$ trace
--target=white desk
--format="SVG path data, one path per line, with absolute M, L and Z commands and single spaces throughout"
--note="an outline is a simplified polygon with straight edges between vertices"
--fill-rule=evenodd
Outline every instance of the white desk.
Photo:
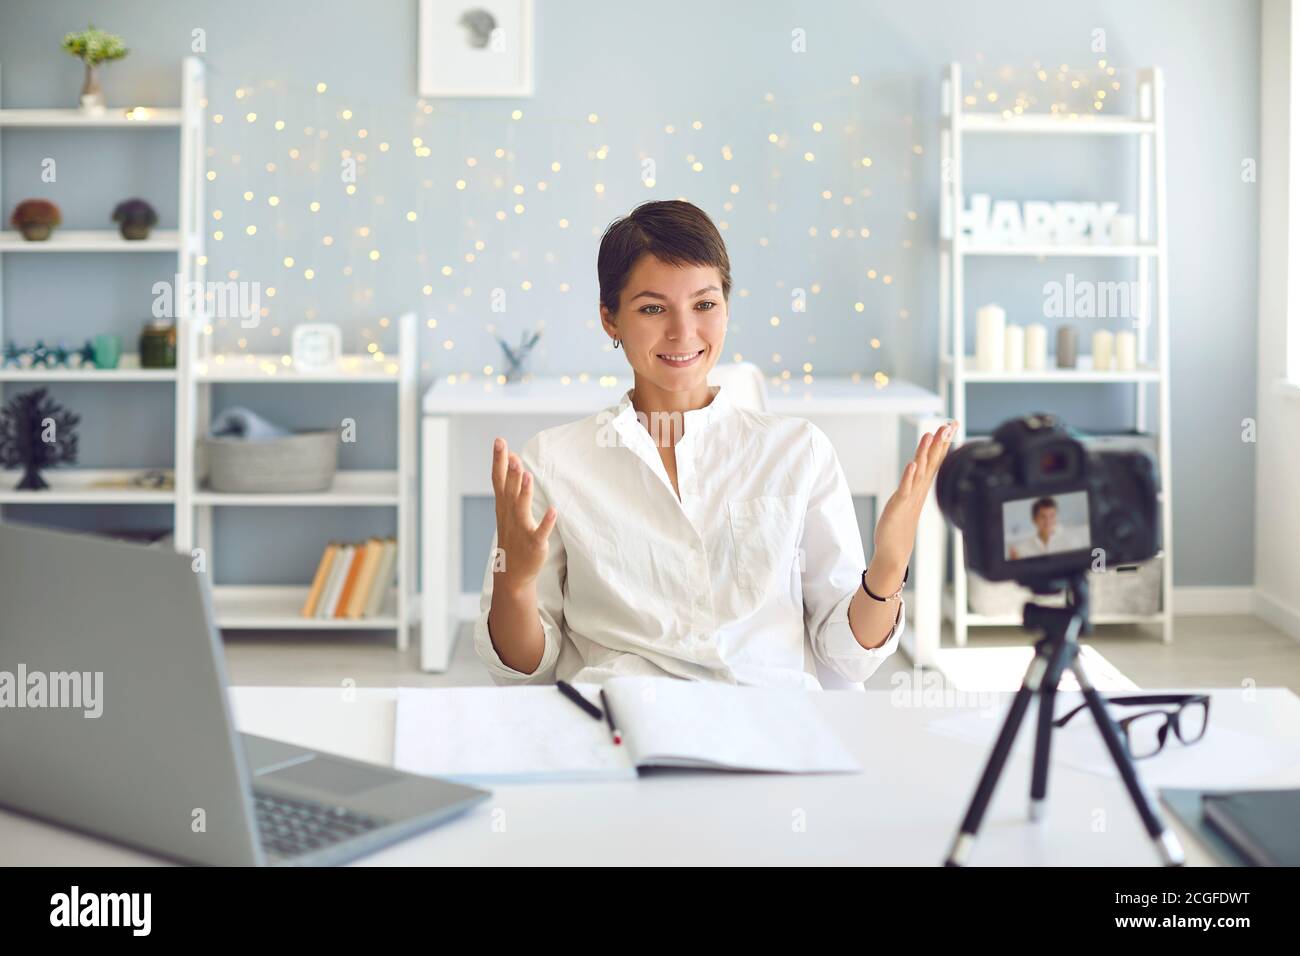
M 424 396 L 421 509 L 422 573 L 421 668 L 428 671 L 446 670 L 460 622 L 478 615 L 478 579 L 469 593 L 462 592 L 461 498 L 473 495 L 492 496 L 490 468 L 492 439 L 499 434 L 516 450 L 541 429 L 583 418 L 615 403 L 631 385 L 630 379 L 610 377 L 565 383 L 556 377 L 508 385 L 435 383 Z M 836 448 L 853 495 L 887 497 L 897 486 L 903 464 L 899 449 L 904 421 L 916 429 L 916 438 L 945 422 L 941 397 L 911 383 L 895 379 L 879 388 L 870 379 L 826 378 L 810 384 L 796 383 L 787 390 L 769 387 L 768 411 L 807 418 L 824 430 Z M 904 649 L 914 661 L 932 665 L 939 643 L 943 565 L 943 520 L 932 497 L 922 517 L 912 565 L 908 628 L 904 632 Z
M 450 823 L 364 859 L 370 865 L 584 864 L 937 865 L 942 862 L 986 758 L 987 748 L 934 734 L 926 725 L 956 712 L 951 709 L 894 706 L 889 691 L 813 693 L 814 703 L 868 770 L 860 775 L 792 776 L 660 771 L 626 782 L 499 786 L 490 800 Z M 1055 764 L 1051 771 L 1046 822 L 1027 823 L 1029 760 L 1013 754 L 987 815 L 970 861 L 972 865 L 1156 865 L 1156 857 L 1119 780 Z M 359 688 L 348 701 L 341 690 L 322 688 L 234 688 L 232 698 L 239 729 L 369 761 L 391 764 L 396 691 Z M 152 858 L 0 810 L 0 865 L 116 865 L 157 862 Z M 1215 691 L 1210 720 L 1224 726 L 1300 741 L 1300 700 L 1288 690 L 1264 689 L 1248 702 L 1239 688 Z M 1300 765 L 1252 781 L 1252 786 L 1299 786 Z M 1173 821 L 1190 864 L 1213 863 L 1206 851 Z M 1107 814 L 1104 832 L 1094 829 L 1099 808 Z

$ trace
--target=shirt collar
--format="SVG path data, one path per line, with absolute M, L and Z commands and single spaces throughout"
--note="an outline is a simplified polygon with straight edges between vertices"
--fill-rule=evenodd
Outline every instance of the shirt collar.
M 698 433 L 727 414 L 733 408 L 730 398 L 730 394 L 724 386 L 716 385 L 712 387 L 714 397 L 708 405 L 700 409 L 687 410 L 683 414 L 683 432 L 687 435 Z M 621 431 L 630 426 L 635 426 L 644 432 L 645 428 L 639 422 L 636 411 L 631 402 L 632 389 L 630 387 L 622 397 L 616 408 L 613 422 L 616 428 Z

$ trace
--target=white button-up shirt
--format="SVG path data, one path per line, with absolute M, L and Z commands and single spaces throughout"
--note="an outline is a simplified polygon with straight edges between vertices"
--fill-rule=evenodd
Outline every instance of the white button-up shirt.
M 752 685 L 820 688 L 813 657 L 851 683 L 865 681 L 897 647 L 903 624 L 902 607 L 889 638 L 879 648 L 863 649 L 850 628 L 848 612 L 866 563 L 849 487 L 829 438 L 809 421 L 735 407 L 722 388 L 707 407 L 682 413 L 679 439 L 675 448 L 680 501 L 651 435 L 625 393 L 620 403 L 583 420 L 539 432 L 519 452 L 524 467 L 533 474 L 532 516 L 538 521 L 553 504 L 558 518 L 536 586 L 545 646 L 538 670 L 528 675 L 502 663 L 487 630 L 498 544 L 494 535 L 475 628 L 476 649 L 497 683 L 599 682 L 614 676 L 651 675 Z
M 1087 548 L 1090 540 L 1086 530 L 1071 528 L 1058 528 L 1046 542 L 1036 533 L 1013 544 L 1017 559 L 1051 554 Z M 1010 548 L 1008 548 L 1008 558 L 1011 559 Z

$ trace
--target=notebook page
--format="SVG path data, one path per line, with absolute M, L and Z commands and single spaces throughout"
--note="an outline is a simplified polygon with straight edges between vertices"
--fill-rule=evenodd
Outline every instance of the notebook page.
M 613 678 L 603 686 L 612 710 L 638 766 L 692 766 L 791 773 L 860 772 L 860 765 L 813 706 L 807 691 L 748 687 L 664 678 Z
M 510 687 L 400 688 L 397 697 L 394 766 L 404 771 L 478 784 L 632 778 L 637 772 L 625 747 L 614 747 L 606 723 L 589 716 L 561 694 L 554 685 Z M 596 697 L 591 687 L 581 688 L 589 699 Z

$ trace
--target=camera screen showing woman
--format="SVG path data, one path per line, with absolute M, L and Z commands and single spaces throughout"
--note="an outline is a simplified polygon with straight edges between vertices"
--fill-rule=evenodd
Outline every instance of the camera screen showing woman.
M 1055 497 L 1047 496 L 1036 498 L 1004 503 L 1004 535 L 1008 560 L 1016 560 L 1085 549 L 1089 546 L 1087 492 L 1072 492 Z

